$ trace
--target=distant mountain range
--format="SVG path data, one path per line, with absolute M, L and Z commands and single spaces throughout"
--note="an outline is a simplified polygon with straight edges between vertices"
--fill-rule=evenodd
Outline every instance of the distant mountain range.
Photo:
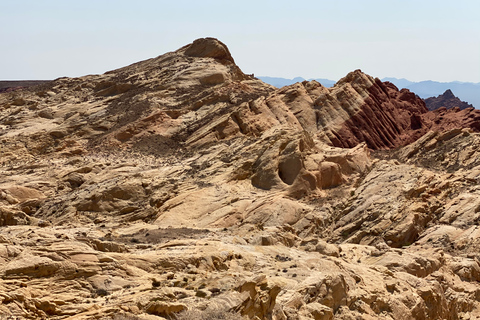
M 406 79 L 401 79 L 390 77 L 380 79 L 383 81 L 388 81 L 396 85 L 399 89 L 406 88 L 413 92 L 423 99 L 442 95 L 445 91 L 450 90 L 460 99 L 471 104 L 476 108 L 480 108 L 480 83 L 458 82 L 459 81 L 449 82 L 424 81 L 418 82 L 413 82 Z M 280 87 L 298 82 L 304 81 L 304 78 L 298 77 L 290 79 L 275 77 L 263 77 L 257 77 L 265 82 L 275 86 Z M 307 79 L 310 80 L 316 80 L 326 87 L 332 87 L 335 83 L 335 81 L 327 79 Z

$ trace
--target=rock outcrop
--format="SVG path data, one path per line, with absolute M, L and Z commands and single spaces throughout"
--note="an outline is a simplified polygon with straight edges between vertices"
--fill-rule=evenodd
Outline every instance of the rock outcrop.
M 426 107 L 431 111 L 436 110 L 443 107 L 447 109 L 451 109 L 456 108 L 463 110 L 469 108 L 473 108 L 473 105 L 466 102 L 462 101 L 457 97 L 453 93 L 449 88 L 443 94 L 436 97 L 432 97 L 425 99 Z
M 424 102 L 413 94 L 356 70 L 330 88 L 312 80 L 277 89 L 241 72 L 224 43 L 212 38 L 204 38 L 170 53 L 100 75 L 60 79 L 35 87 L 0 94 L 0 316 L 33 319 L 186 319 L 214 317 L 254 319 L 459 319 L 480 317 L 480 233 L 478 229 L 480 166 L 480 116 L 475 109 L 427 111 Z

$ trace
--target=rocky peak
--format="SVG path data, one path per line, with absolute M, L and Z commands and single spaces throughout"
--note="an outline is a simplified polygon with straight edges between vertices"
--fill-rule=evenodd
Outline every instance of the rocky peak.
M 466 102 L 462 101 L 457 97 L 454 94 L 449 88 L 441 95 L 437 97 L 433 97 L 425 99 L 426 104 L 428 109 L 432 111 L 444 107 L 447 109 L 452 109 L 457 107 L 461 110 L 468 108 L 473 108 L 473 105 Z
M 356 70 L 351 72 L 350 72 L 344 77 L 339 80 L 335 85 L 336 86 L 340 86 L 344 85 L 348 83 L 351 85 L 356 85 L 365 87 L 369 87 L 372 86 L 375 80 L 374 78 L 366 74 L 359 69 Z
M 195 57 L 208 57 L 217 59 L 221 60 L 225 60 L 234 63 L 234 60 L 231 55 L 226 45 L 217 39 L 208 37 L 206 38 L 201 38 L 196 40 L 191 44 L 185 47 L 184 46 L 186 56 Z
M 447 89 L 443 94 L 442 96 L 445 98 L 453 98 L 455 97 L 452 91 L 450 90 L 452 89 Z

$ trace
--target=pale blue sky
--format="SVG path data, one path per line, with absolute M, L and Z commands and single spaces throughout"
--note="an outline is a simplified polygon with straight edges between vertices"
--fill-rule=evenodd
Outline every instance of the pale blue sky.
M 199 37 L 213 36 L 227 44 L 236 62 L 244 72 L 262 76 L 321 78 L 336 80 L 358 67 L 372 76 L 406 78 L 413 81 L 427 80 L 480 82 L 480 0 L 435 0 L 382 0 L 278 1 L 263 0 L 252 1 L 182 0 L 163 1 L 143 0 L 132 1 L 116 0 L 0 0 L 0 79 L 51 79 L 63 76 L 77 76 L 100 73 L 175 50 Z

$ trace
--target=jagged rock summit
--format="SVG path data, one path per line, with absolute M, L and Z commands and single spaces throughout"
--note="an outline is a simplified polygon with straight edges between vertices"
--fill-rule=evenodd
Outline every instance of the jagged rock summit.
M 356 69 L 330 89 L 313 80 L 277 89 L 241 72 L 224 43 L 207 37 L 172 52 L 99 75 L 60 79 L 34 87 L 0 94 L 0 315 L 29 319 L 197 319 L 217 317 L 231 319 L 470 319 L 480 316 L 479 212 L 480 184 L 480 117 L 476 109 L 428 111 L 424 102 L 408 90 L 400 90 Z
M 466 102 L 462 101 L 457 97 L 453 93 L 449 88 L 441 95 L 437 97 L 433 97 L 425 99 L 425 104 L 426 102 L 427 108 L 431 111 L 436 110 L 443 107 L 447 109 L 460 108 L 458 109 L 463 110 L 469 108 L 473 108 L 473 105 Z

